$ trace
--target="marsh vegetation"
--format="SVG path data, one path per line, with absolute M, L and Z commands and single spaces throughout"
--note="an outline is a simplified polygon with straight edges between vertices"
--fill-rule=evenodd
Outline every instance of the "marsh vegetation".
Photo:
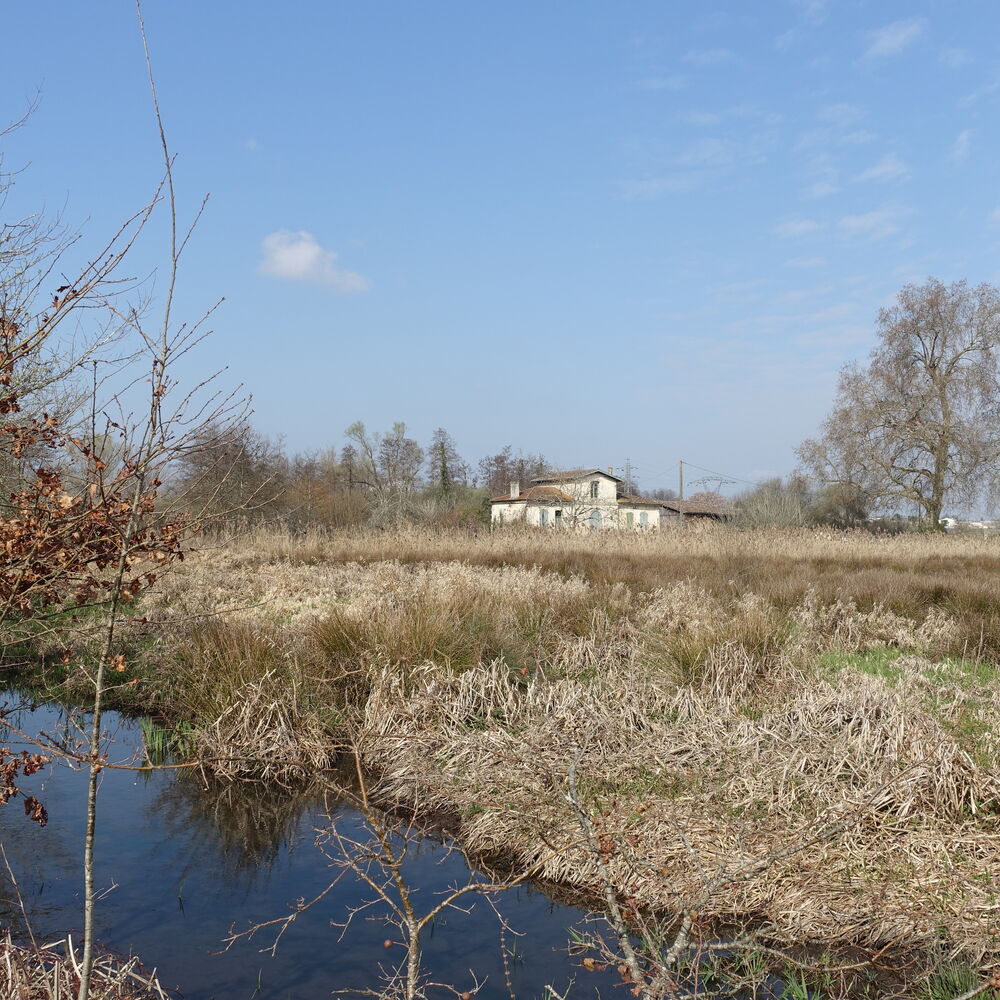
M 645 536 L 407 530 L 295 535 L 276 529 L 214 540 L 141 598 L 141 613 L 131 619 L 129 671 L 119 691 L 156 713 L 165 739 L 223 780 L 252 779 L 292 787 L 349 759 L 363 762 L 372 802 L 449 828 L 476 857 L 502 858 L 508 870 L 577 889 L 600 903 L 610 891 L 625 925 L 664 935 L 659 957 L 678 963 L 726 942 L 730 953 L 770 955 L 771 967 L 806 953 L 856 956 L 824 960 L 830 995 L 855 993 L 889 969 L 910 996 L 941 974 L 943 955 L 984 985 L 999 956 L 996 914 L 1000 865 L 997 659 L 1000 654 L 1000 552 L 991 538 L 737 529 L 718 527 Z M 35 681 L 72 692 L 73 671 L 46 657 Z M 620 943 L 614 933 L 592 953 L 610 962 Z

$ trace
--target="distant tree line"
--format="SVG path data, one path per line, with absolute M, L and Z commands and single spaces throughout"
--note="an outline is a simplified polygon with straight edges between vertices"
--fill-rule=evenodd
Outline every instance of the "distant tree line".
M 437 428 L 425 446 L 409 435 L 405 422 L 395 422 L 387 432 L 372 431 L 359 421 L 345 429 L 345 445 L 306 453 L 288 453 L 282 442 L 267 438 L 247 423 L 222 429 L 206 427 L 203 440 L 177 463 L 169 489 L 183 494 L 192 504 L 211 513 L 213 522 L 280 520 L 297 529 L 312 526 L 346 527 L 364 524 L 389 525 L 410 521 L 446 524 L 489 523 L 488 498 L 506 493 L 514 480 L 524 483 L 549 471 L 549 462 L 540 454 L 515 453 L 510 444 L 472 464 L 461 455 L 453 438 L 444 428 Z
M 866 365 L 850 364 L 841 371 L 834 405 L 819 434 L 797 448 L 801 471 L 784 479 L 770 479 L 734 498 L 739 523 L 749 524 L 901 527 L 915 522 L 937 529 L 947 505 L 957 508 L 986 504 L 1000 493 L 1000 290 L 987 284 L 974 287 L 930 279 L 922 285 L 906 285 L 877 318 L 877 342 Z M 318 525 L 394 524 L 409 520 L 445 523 L 489 521 L 488 498 L 506 493 L 512 480 L 527 484 L 550 469 L 543 455 L 517 452 L 509 445 L 473 464 L 463 458 L 448 431 L 439 427 L 425 444 L 416 441 L 402 421 L 379 433 L 358 421 L 345 429 L 345 445 L 306 454 L 288 454 L 281 443 L 267 439 L 247 425 L 222 429 L 210 426 L 175 468 L 173 487 L 219 518 L 281 518 L 293 526 Z M 674 500 L 673 490 L 652 490 L 654 499 Z M 0 479 L 15 471 L 0 467 Z

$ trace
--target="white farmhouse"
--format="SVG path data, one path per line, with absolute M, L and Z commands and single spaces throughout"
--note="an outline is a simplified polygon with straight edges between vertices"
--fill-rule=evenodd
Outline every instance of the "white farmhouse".
M 598 469 L 578 469 L 552 473 L 533 479 L 529 487 L 523 491 L 519 482 L 511 482 L 509 494 L 491 499 L 491 520 L 494 525 L 518 523 L 539 527 L 568 527 L 594 529 L 657 530 L 669 523 L 676 523 L 686 515 L 719 519 L 726 516 L 727 511 L 678 500 L 667 501 L 626 494 L 623 490 L 623 481 L 612 474 Z

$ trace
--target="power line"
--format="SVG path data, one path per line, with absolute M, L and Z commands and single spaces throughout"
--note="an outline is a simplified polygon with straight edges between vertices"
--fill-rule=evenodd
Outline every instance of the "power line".
M 684 459 L 684 465 L 712 475 L 714 477 L 721 477 L 728 480 L 754 486 L 760 486 L 760 481 L 752 481 L 720 472 L 697 465 Z

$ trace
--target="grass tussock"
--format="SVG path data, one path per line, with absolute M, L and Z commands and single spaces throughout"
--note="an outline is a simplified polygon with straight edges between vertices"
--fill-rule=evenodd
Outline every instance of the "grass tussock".
M 278 634 L 243 623 L 214 622 L 195 629 L 175 647 L 167 675 L 162 680 L 160 699 L 170 705 L 171 714 L 183 721 L 183 748 L 188 756 L 207 761 L 212 772 L 225 778 L 273 781 L 286 785 L 325 767 L 332 758 L 330 712 L 317 698 L 317 692 L 308 681 L 306 667 L 294 650 L 286 650 Z
M 599 862 L 582 850 L 564 786 L 568 765 L 580 752 L 580 785 L 603 828 L 629 847 L 608 861 L 619 889 L 641 905 L 672 910 L 683 904 L 726 923 L 750 918 L 775 940 L 881 946 L 893 940 L 928 948 L 943 939 L 978 962 L 1000 963 L 995 915 L 1000 904 L 1000 610 L 1000 546 L 995 539 L 723 530 L 640 536 L 556 533 L 362 532 L 300 538 L 267 532 L 194 556 L 145 601 L 145 614 L 166 625 L 171 638 L 150 652 L 145 683 L 166 716 L 191 724 L 204 755 L 227 777 L 278 777 L 328 766 L 344 734 L 355 734 L 387 800 L 460 817 L 462 842 L 470 849 L 504 854 L 552 879 L 593 890 Z

